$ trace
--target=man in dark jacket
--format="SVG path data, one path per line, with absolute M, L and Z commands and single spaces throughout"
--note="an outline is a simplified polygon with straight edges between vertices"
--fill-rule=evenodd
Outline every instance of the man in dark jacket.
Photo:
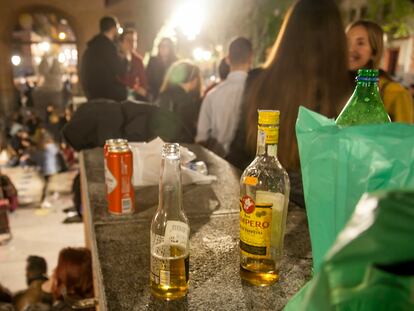
M 126 87 L 120 82 L 119 77 L 125 74 L 127 67 L 127 60 L 118 53 L 117 48 L 114 42 L 118 34 L 118 23 L 115 17 L 105 16 L 100 21 L 100 33 L 89 41 L 81 62 L 81 78 L 82 86 L 86 96 L 89 100 L 99 98 L 111 99 L 119 101 L 126 99 L 127 93 Z

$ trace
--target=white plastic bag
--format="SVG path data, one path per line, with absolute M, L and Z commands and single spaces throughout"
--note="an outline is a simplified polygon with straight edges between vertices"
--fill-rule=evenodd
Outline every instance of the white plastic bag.
M 161 154 L 164 141 L 158 137 L 157 138 L 147 143 L 130 143 L 133 155 L 133 186 L 143 186 L 158 185 L 159 181 L 161 161 Z M 180 146 L 182 177 L 182 182 L 184 185 L 194 183 L 210 183 L 216 179 L 216 177 L 212 175 L 204 175 L 196 171 L 190 169 L 184 166 L 187 163 L 195 159 L 196 157 L 194 153 L 187 148 Z

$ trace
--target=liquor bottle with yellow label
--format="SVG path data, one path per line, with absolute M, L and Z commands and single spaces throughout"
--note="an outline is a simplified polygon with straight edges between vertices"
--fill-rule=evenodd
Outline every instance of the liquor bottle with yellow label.
M 282 257 L 284 236 L 286 221 L 290 187 L 289 178 L 285 170 L 277 159 L 277 154 L 279 111 L 271 110 L 259 110 L 257 149 L 256 156 L 252 163 L 245 169 L 241 178 L 240 185 L 240 254 L 241 278 L 251 284 L 261 286 L 268 286 L 278 281 L 280 264 Z

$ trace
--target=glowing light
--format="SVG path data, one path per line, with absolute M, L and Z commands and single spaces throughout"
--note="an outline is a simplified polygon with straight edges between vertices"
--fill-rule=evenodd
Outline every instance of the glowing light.
M 38 44 L 41 51 L 46 52 L 48 52 L 49 51 L 51 46 L 49 42 L 43 41 L 45 42 L 42 42 Z
M 39 56 L 35 56 L 34 58 L 34 62 L 38 65 L 39 65 L 41 61 L 41 57 Z
M 122 27 L 119 27 L 118 30 L 118 34 L 122 34 L 124 30 Z
M 66 61 L 66 57 L 65 53 L 61 52 L 61 54 L 60 52 L 58 56 L 58 60 L 60 63 L 64 63 Z
M 209 61 L 211 59 L 212 55 L 213 54 L 209 51 L 203 51 L 203 60 L 205 61 Z
M 64 55 L 68 58 L 71 58 L 71 51 L 70 50 L 66 48 L 66 49 L 63 50 Z
M 17 55 L 13 55 L 11 58 L 11 61 L 14 66 L 16 66 L 20 65 L 21 61 L 21 57 Z
M 178 9 L 172 18 L 171 22 L 171 26 L 175 28 L 179 28 L 183 34 L 187 37 L 188 40 L 194 40 L 200 32 L 204 19 L 203 9 L 199 1 L 189 1 L 185 3 Z
M 200 48 L 195 48 L 193 52 L 193 56 L 196 61 L 201 61 L 203 58 L 203 50 Z
M 212 54 L 210 51 L 204 50 L 201 48 L 195 48 L 193 52 L 193 56 L 196 61 L 208 61 L 211 59 L 212 55 Z
M 58 35 L 58 38 L 61 40 L 65 40 L 66 38 L 66 33 L 62 32 L 61 31 Z

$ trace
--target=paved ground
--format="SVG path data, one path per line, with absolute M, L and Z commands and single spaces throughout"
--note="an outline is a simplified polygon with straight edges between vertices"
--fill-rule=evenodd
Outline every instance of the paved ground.
M 12 233 L 12 239 L 6 245 L 0 245 L 0 283 L 14 291 L 22 289 L 26 287 L 25 280 L 25 270 L 26 258 L 30 255 L 35 255 L 42 256 L 47 260 L 49 276 L 56 265 L 58 253 L 63 247 L 72 246 L 84 246 L 84 232 L 82 223 L 70 224 L 63 224 L 62 222 L 66 216 L 63 209 L 72 205 L 71 195 L 69 194 L 72 180 L 76 172 L 73 171 L 56 175 L 51 181 L 49 187 L 51 194 L 47 199 L 50 204 L 50 208 L 39 208 L 39 202 L 26 206 L 19 207 L 14 213 L 9 215 L 10 225 Z M 38 186 L 39 182 L 34 176 L 29 183 L 26 176 L 23 183 L 15 186 L 28 188 L 32 191 L 34 188 L 38 189 L 32 194 L 38 196 L 37 191 L 41 191 Z M 6 171 L 11 178 L 23 175 L 21 171 Z M 27 190 L 23 189 L 24 195 L 27 196 Z M 31 188 L 30 185 L 37 185 Z

